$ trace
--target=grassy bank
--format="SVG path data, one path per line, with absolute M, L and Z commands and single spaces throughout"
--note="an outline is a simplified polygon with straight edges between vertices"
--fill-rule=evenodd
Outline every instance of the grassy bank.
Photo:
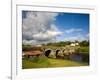
M 22 61 L 22 66 L 23 64 L 22 68 L 24 69 L 33 68 L 46 68 L 59 67 L 69 67 L 82 66 L 88 66 L 88 64 L 86 63 L 82 63 L 69 60 L 55 59 L 48 58 L 44 57 L 39 57 L 41 58 L 36 58 L 32 59 L 28 60 L 30 59 L 23 59 Z

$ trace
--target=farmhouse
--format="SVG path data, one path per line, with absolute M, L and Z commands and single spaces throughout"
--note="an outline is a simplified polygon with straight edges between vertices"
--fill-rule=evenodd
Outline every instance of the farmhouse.
M 71 43 L 70 46 L 72 47 L 79 46 L 79 43 Z
M 43 54 L 44 53 L 38 50 L 34 50 L 36 51 L 27 51 L 23 52 L 22 56 L 23 54 L 23 58 L 25 56 L 29 58 L 35 56 L 39 57 L 39 56 Z
M 40 44 L 36 45 L 34 46 L 36 47 L 41 47 L 43 45 L 38 45 Z

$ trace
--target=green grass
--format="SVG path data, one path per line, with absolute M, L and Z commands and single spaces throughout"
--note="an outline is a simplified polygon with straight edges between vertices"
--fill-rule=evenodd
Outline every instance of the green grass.
M 25 59 L 22 60 L 22 67 L 23 69 L 36 68 L 46 68 L 59 67 L 69 67 L 82 66 L 88 66 L 88 64 L 86 63 L 77 62 L 69 60 L 55 59 L 48 58 L 44 57 L 39 57 L 41 58 L 36 58 L 31 60 Z

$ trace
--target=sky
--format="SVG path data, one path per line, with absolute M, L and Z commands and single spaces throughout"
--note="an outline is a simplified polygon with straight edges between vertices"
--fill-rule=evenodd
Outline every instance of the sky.
M 57 12 L 59 13 L 53 12 L 46 12 L 30 11 L 22 11 L 22 37 L 23 37 L 22 39 L 24 44 L 38 44 L 54 42 L 65 41 L 73 41 L 77 40 L 80 41 L 85 40 L 89 40 L 89 14 L 77 13 L 63 13 Z

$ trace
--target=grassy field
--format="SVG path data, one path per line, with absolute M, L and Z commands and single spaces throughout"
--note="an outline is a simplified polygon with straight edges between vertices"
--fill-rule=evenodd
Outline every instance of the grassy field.
M 22 62 L 22 67 L 23 69 L 36 68 L 46 68 L 59 67 L 69 67 L 82 66 L 88 66 L 88 64 L 86 63 L 77 62 L 69 60 L 55 59 L 48 58 L 44 57 L 36 58 L 36 57 L 33 59 L 28 60 L 30 59 L 23 59 Z

